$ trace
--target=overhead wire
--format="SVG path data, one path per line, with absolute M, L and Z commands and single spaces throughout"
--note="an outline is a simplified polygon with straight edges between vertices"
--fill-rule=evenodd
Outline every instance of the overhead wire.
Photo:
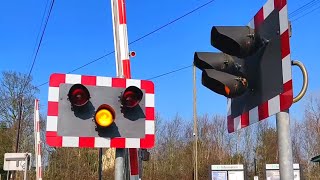
M 190 65 L 177 69 L 164 73 L 153 77 L 148 78 L 147 80 L 150 80 L 158 78 L 164 76 L 177 72 L 187 69 L 193 66 L 194 65 Z
M 37 46 L 36 51 L 33 58 L 31 67 L 30 67 L 26 81 L 23 86 L 21 93 L 23 93 L 23 92 L 27 85 L 29 80 L 35 64 L 42 42 L 46 29 L 48 22 L 50 18 L 51 13 L 54 5 L 55 0 L 52 0 L 50 6 L 47 16 L 45 20 L 43 28 L 41 34 L 40 39 Z M 39 38 L 40 33 L 38 33 L 37 41 Z M 43 18 L 42 21 L 40 28 L 41 29 L 43 21 Z M 48 8 L 45 8 L 45 13 L 46 11 L 46 9 Z M 47 7 L 47 3 L 46 6 Z
M 18 100 L 19 104 L 18 111 L 18 122 L 17 135 L 16 139 L 15 152 L 18 152 L 19 148 L 19 144 L 20 134 L 22 114 L 23 104 L 23 94 L 25 89 L 30 81 L 30 77 L 35 64 L 36 60 L 41 44 L 43 38 L 51 13 L 54 4 L 54 0 L 52 0 L 50 7 L 44 26 L 42 30 L 41 36 L 35 52 L 31 67 L 30 66 L 29 72 L 25 81 L 22 85 L 22 89 L 21 90 L 18 94 Z M 40 29 L 41 32 L 42 22 L 43 24 L 43 17 L 42 19 Z M 39 32 L 37 38 L 36 42 L 39 38 Z M 10 173 L 9 171 L 9 177 L 10 175 L 11 171 Z M 45 11 L 46 13 L 46 9 L 45 7 Z M 47 3 L 46 6 L 47 8 Z
M 291 22 L 297 21 L 299 19 L 311 13 L 320 8 L 320 7 L 317 7 L 314 9 L 311 8 L 313 8 L 314 7 L 318 4 L 320 3 L 320 0 L 312 0 L 298 8 L 289 14 L 289 18 L 294 20 L 291 20 Z M 306 13 L 301 16 L 297 17 L 299 15 L 305 12 L 306 12 Z M 310 8 L 312 10 L 308 12 L 307 13 Z M 295 18 L 296 17 L 298 18 Z
M 46 3 L 45 7 L 41 20 L 40 26 L 35 43 L 32 56 L 36 55 L 35 54 L 35 50 L 36 51 L 40 36 L 40 35 L 42 31 L 45 18 L 45 17 L 47 13 L 48 4 L 50 0 L 47 0 Z
M 315 5 L 320 2 L 320 0 L 313 0 L 303 5 L 292 12 L 288 15 L 294 17 L 302 13 L 311 8 Z M 188 65 L 190 66 L 187 66 L 170 71 L 153 77 L 149 78 L 148 80 L 156 79 L 157 78 L 171 74 L 177 72 L 184 70 L 188 68 L 192 67 L 192 65 Z M 320 9 L 320 6 L 307 13 L 301 16 L 292 20 L 292 22 L 296 21 L 301 18 L 319 9 Z
M 211 0 L 207 2 L 190 11 L 179 17 L 165 24 L 154 30 L 149 33 L 148 33 L 141 37 L 129 43 L 129 45 L 134 43 L 158 31 L 174 23 L 191 14 L 204 7 L 214 2 L 216 0 Z
M 140 41 L 145 38 L 155 33 L 172 24 L 195 12 L 204 7 L 214 2 L 216 0 L 211 0 L 207 2 L 186 13 L 165 24 L 146 34 L 130 42 L 129 41 L 129 45 L 133 44 Z M 113 50 L 104 55 L 90 61 L 85 64 L 78 67 L 68 72 L 69 73 L 75 72 L 76 71 L 89 65 L 106 57 L 114 53 L 115 51 Z M 48 83 L 48 81 L 36 86 L 39 87 L 40 87 Z M 179 68 L 178 70 L 174 70 L 175 72 L 180 71 Z M 156 78 L 157 77 L 152 77 L 152 79 Z M 158 76 L 161 77 L 161 75 Z
M 314 5 L 318 2 L 320 1 L 318 0 L 313 0 L 309 1 L 309 2 L 294 10 L 294 11 L 289 14 L 289 16 L 294 16 L 298 14 L 303 12 L 304 11 L 308 9 Z
M 144 35 L 140 37 L 129 43 L 129 45 L 137 42 L 149 36 L 166 27 L 185 17 L 202 8 L 206 6 L 215 1 L 216 0 L 211 0 L 190 11 L 175 19 Z M 314 5 L 320 2 L 319 0 L 313 0 L 298 8 L 289 14 L 289 16 L 293 17 L 298 15 L 309 9 Z M 192 67 L 192 65 L 188 65 L 188 66 L 183 67 L 158 75 L 148 78 L 148 80 L 150 80 L 158 78 L 164 76 L 181 71 L 186 69 Z M 110 51 L 110 52 L 91 61 L 79 67 L 72 70 L 73 71 L 67 72 L 70 73 L 75 72 L 75 71 L 87 66 L 110 55 L 114 53 L 116 51 Z M 297 20 L 307 15 L 320 8 L 319 6 L 311 11 L 293 20 L 292 21 L 292 22 Z M 42 86 L 48 83 L 49 82 L 45 82 L 37 86 L 38 87 Z
M 294 17 L 302 13 L 311 8 L 315 5 L 320 2 L 320 0 L 313 0 L 303 5 L 295 10 L 289 14 L 289 16 Z M 170 71 L 153 77 L 149 78 L 148 80 L 156 79 L 157 78 L 171 74 L 177 72 L 184 70 L 188 68 L 192 67 L 192 65 L 188 65 L 190 66 L 187 66 Z M 313 12 L 318 9 L 320 9 L 320 6 L 311 11 L 299 17 L 292 20 L 292 22 L 296 21 L 301 18 Z
M 291 21 L 292 22 L 294 22 L 302 18 L 303 17 L 304 17 L 309 14 L 319 9 L 320 9 L 320 6 L 319 6 L 314 9 L 296 18 Z

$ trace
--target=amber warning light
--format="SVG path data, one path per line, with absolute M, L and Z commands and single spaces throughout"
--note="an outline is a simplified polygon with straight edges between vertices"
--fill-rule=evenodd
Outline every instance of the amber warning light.
M 95 114 L 95 121 L 98 126 L 103 128 L 108 127 L 114 122 L 115 116 L 115 112 L 112 107 L 106 104 L 101 104 L 103 105 L 100 105 Z

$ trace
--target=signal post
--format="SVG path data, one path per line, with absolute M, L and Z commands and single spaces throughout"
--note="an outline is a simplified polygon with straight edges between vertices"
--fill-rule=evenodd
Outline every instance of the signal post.
M 131 77 L 130 61 L 129 56 L 128 40 L 126 20 L 126 13 L 125 0 L 111 0 L 112 17 L 113 23 L 114 40 L 116 64 L 117 76 L 130 79 Z M 130 151 L 126 153 L 124 149 L 116 149 L 115 172 L 115 179 L 120 180 L 124 179 L 124 174 L 126 170 L 130 172 L 130 179 L 137 179 L 139 178 L 138 155 L 137 149 L 133 148 L 128 150 Z M 127 157 L 127 159 L 130 163 L 130 170 L 127 168 L 123 170 L 125 162 L 124 158 L 127 153 L 129 153 L 130 158 Z
M 153 82 L 146 80 L 131 79 L 129 55 L 134 56 L 134 52 L 129 53 L 128 48 L 127 32 L 124 0 L 111 0 L 114 30 L 116 60 L 117 78 L 97 76 L 55 73 L 50 76 L 49 84 L 48 103 L 47 125 L 46 130 L 46 141 L 49 146 L 54 147 L 100 148 L 99 153 L 101 159 L 101 148 L 116 148 L 115 175 L 115 180 L 123 180 L 125 173 L 130 172 L 130 179 L 139 179 L 139 168 L 137 148 L 143 148 L 142 159 L 147 161 L 149 154 L 145 149 L 153 148 L 155 143 L 155 121 L 154 86 Z M 125 149 L 129 149 L 128 166 L 130 167 L 125 167 Z M 101 179 L 101 170 L 99 167 L 99 179 Z
M 195 52 L 194 57 L 194 65 L 202 71 L 202 84 L 209 89 L 228 98 L 228 114 L 227 118 L 228 130 L 231 133 L 267 118 L 272 115 L 277 114 L 277 124 L 279 152 L 280 177 L 284 180 L 292 180 L 293 176 L 292 147 L 291 143 L 289 117 L 289 109 L 293 102 L 293 96 L 291 67 L 292 63 L 290 56 L 289 29 L 287 6 L 286 0 L 268 0 L 258 12 L 248 26 L 213 26 L 211 32 L 211 45 L 223 53 L 203 52 Z M 298 96 L 301 98 L 305 92 L 306 87 L 305 84 L 303 90 Z M 306 71 L 299 66 L 302 70 L 306 75 Z

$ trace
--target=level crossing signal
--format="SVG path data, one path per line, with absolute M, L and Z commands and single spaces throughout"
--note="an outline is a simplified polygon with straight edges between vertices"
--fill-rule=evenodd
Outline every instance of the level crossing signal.
M 202 84 L 212 91 L 228 98 L 228 131 L 232 132 L 264 119 L 278 112 L 286 110 L 291 106 L 293 97 L 292 88 L 291 66 L 289 42 L 289 36 L 286 1 L 282 0 L 269 0 L 259 11 L 254 17 L 253 21 L 247 26 L 213 26 L 211 30 L 211 36 L 210 41 L 212 46 L 222 52 L 194 52 L 194 65 L 202 71 Z
M 52 146 L 61 147 L 104 147 L 127 148 L 152 148 L 154 145 L 154 88 L 152 81 L 92 76 L 65 74 L 53 74 L 50 78 L 48 105 L 47 130 L 47 143 Z

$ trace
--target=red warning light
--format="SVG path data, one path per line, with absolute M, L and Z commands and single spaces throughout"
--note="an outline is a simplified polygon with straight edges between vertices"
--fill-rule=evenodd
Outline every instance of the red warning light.
M 138 88 L 134 86 L 129 86 L 124 92 L 121 98 L 121 102 L 124 107 L 132 108 L 138 105 L 141 100 L 143 96 L 143 95 L 142 91 Z
M 75 106 L 79 107 L 83 106 L 87 104 L 90 98 L 90 95 L 88 89 L 84 86 L 80 84 L 74 84 L 70 89 L 68 95 L 69 100 L 73 106 Z

